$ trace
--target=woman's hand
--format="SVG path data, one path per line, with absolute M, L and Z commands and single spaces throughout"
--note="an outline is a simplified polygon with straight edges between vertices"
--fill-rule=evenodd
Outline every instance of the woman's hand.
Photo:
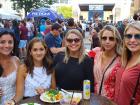
M 4 104 L 7 105 L 15 105 L 15 102 L 12 100 L 8 101 Z
M 39 95 L 45 92 L 45 89 L 41 87 L 40 87 L 36 88 L 37 95 L 38 93 Z

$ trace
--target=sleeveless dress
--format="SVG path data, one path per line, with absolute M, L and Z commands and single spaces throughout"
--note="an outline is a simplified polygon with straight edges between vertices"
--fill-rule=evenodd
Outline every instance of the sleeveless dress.
M 33 77 L 32 78 L 31 74 L 28 73 L 25 80 L 24 96 L 25 97 L 32 97 L 36 95 L 37 95 L 36 90 L 36 88 L 41 87 L 46 89 L 50 88 L 51 84 L 51 75 L 52 74 L 48 75 L 47 76 L 46 69 L 42 67 L 34 67 L 33 73 Z
M 16 77 L 17 71 L 17 66 L 15 62 L 16 61 L 13 61 L 16 68 L 16 71 L 15 69 L 12 73 L 5 77 L 0 77 L 0 87 L 2 87 L 3 93 L 4 94 L 1 98 L 1 105 L 4 105 L 5 102 L 12 99 L 15 95 L 16 85 Z

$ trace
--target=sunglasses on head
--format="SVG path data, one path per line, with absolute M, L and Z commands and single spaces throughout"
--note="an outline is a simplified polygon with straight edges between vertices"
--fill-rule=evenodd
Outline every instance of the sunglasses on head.
M 109 39 L 109 41 L 114 41 L 116 39 L 113 37 L 107 37 L 105 36 L 101 38 L 103 41 L 107 41 L 105 40 Z
M 140 34 L 125 34 L 124 37 L 128 39 L 132 39 L 133 36 L 135 39 L 139 39 L 140 41 Z
M 73 39 L 67 38 L 66 41 L 70 43 L 74 42 L 77 43 L 81 40 L 79 38 L 75 38 Z

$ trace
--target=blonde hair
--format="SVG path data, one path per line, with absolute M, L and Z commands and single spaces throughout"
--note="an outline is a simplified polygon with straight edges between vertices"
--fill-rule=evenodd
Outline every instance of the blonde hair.
M 81 42 L 81 48 L 80 46 L 79 53 L 80 53 L 79 56 L 79 63 L 80 63 L 84 60 L 85 56 L 85 52 L 84 47 L 83 37 L 79 30 L 75 29 L 73 29 L 69 30 L 66 34 L 65 38 L 66 40 L 68 36 L 72 33 L 76 35 L 80 38 Z M 65 54 L 64 61 L 63 59 L 64 63 L 67 63 L 70 57 L 70 52 L 67 46 L 66 47 Z
M 116 27 L 111 25 L 107 25 L 103 27 L 103 28 L 99 33 L 99 38 L 101 45 L 101 49 L 104 50 L 103 45 L 102 47 L 101 39 L 104 32 L 105 31 L 107 30 L 112 32 L 113 33 L 113 37 L 116 38 L 116 42 L 117 40 L 116 45 L 116 50 L 115 48 L 116 51 L 115 52 L 119 55 L 121 55 L 122 47 L 122 39 L 120 34 Z
M 123 44 L 122 57 L 122 66 L 125 67 L 128 61 L 132 56 L 131 52 L 126 46 L 124 41 L 123 40 Z M 126 28 L 125 27 L 124 36 L 126 34 L 129 29 L 129 28 L 133 28 L 139 31 L 140 31 L 140 22 L 136 21 L 133 22 L 128 24 Z M 140 63 L 140 56 L 139 54 L 138 60 L 136 62 L 137 64 Z

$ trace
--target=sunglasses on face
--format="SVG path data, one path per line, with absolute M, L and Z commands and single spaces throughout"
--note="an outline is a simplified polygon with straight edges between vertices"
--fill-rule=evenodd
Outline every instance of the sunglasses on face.
M 70 43 L 74 42 L 77 43 L 81 40 L 79 38 L 75 38 L 73 39 L 67 38 L 66 41 Z
M 103 41 L 107 41 L 105 40 L 109 39 L 109 41 L 114 41 L 116 39 L 113 37 L 107 37 L 105 36 L 101 38 Z
M 123 36 L 126 37 L 124 38 L 130 39 L 134 38 L 140 40 L 140 34 L 127 34 Z

